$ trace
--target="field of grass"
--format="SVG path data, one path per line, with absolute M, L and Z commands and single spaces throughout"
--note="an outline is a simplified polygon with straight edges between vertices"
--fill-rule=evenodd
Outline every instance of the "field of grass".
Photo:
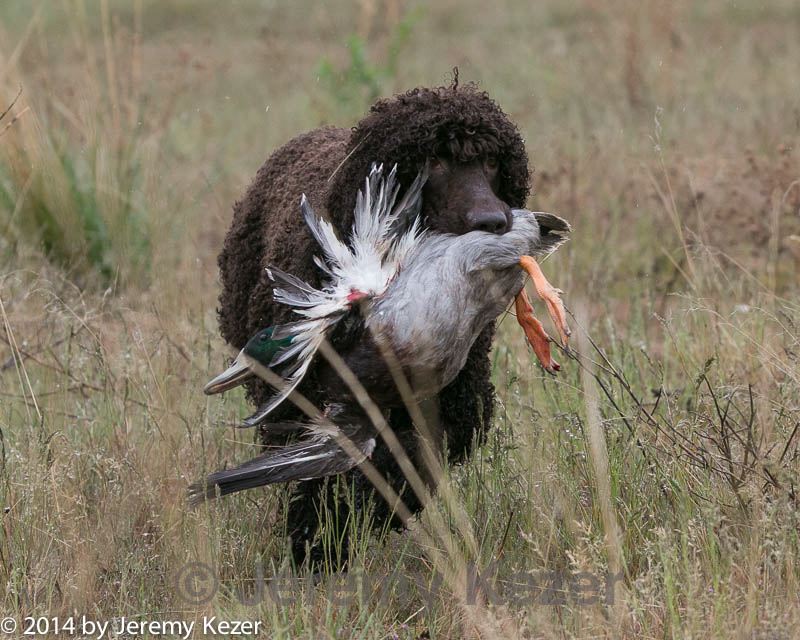
M 800 6 L 793 0 L 749 2 L 517 0 L 420 3 L 401 0 L 364 0 L 349 3 L 183 0 L 3 1 L 0 5 L 0 115 L 0 180 L 0 618 L 87 616 L 92 619 L 262 621 L 262 638 L 800 638 L 800 361 Z M 467 465 L 445 469 L 444 488 L 407 532 L 372 535 L 365 520 L 348 523 L 356 539 L 348 575 L 317 576 L 291 568 L 283 516 L 287 495 L 280 489 L 257 490 L 191 512 L 183 499 L 188 482 L 252 455 L 253 436 L 232 427 L 249 410 L 241 392 L 206 399 L 201 386 L 232 354 L 218 336 L 215 309 L 219 286 L 215 261 L 233 206 L 268 153 L 297 133 L 324 123 L 352 126 L 375 97 L 417 86 L 448 83 L 457 64 L 462 81 L 477 80 L 520 126 L 535 173 L 530 208 L 555 212 L 573 223 L 573 239 L 543 266 L 551 280 L 566 291 L 579 357 L 561 356 L 563 370 L 556 380 L 541 372 L 512 317 L 503 318 L 493 358 L 498 402 L 492 435 Z

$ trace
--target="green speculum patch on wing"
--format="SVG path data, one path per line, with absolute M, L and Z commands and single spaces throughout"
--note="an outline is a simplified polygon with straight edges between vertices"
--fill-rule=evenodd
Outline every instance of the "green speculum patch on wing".
M 283 350 L 292 344 L 294 337 L 293 335 L 273 337 L 275 333 L 275 327 L 269 327 L 259 332 L 248 341 L 243 350 L 243 353 L 265 367 L 269 367 L 275 357 Z

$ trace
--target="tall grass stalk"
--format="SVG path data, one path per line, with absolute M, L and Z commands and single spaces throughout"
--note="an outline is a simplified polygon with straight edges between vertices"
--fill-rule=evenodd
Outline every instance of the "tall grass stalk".
M 27 246 L 36 250 L 80 279 L 103 287 L 147 282 L 154 255 L 152 240 L 158 229 L 149 216 L 147 189 L 152 181 L 154 153 L 158 134 L 147 125 L 141 78 L 140 32 L 127 33 L 112 27 L 107 0 L 101 6 L 102 48 L 96 46 L 88 35 L 91 25 L 85 6 L 79 2 L 66 20 L 81 54 L 75 63 L 81 71 L 74 81 L 78 89 L 73 99 L 59 94 L 66 89 L 48 70 L 39 77 L 27 77 L 19 65 L 19 52 L 4 57 L 0 50 L 0 95 L 8 95 L 17 87 L 23 87 L 18 109 L 29 112 L 3 138 L 0 147 L 0 225 L 7 230 L 15 246 Z M 141 4 L 137 2 L 133 28 L 140 29 Z M 31 41 L 18 44 L 23 48 L 33 48 Z M 31 20 L 32 25 L 41 19 L 37 13 Z

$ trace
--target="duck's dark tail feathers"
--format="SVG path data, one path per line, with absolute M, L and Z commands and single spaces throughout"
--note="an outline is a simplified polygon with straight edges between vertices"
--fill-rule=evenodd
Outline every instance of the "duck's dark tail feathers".
M 343 473 L 353 467 L 371 454 L 375 444 L 374 437 L 364 437 L 357 432 L 349 434 L 349 440 L 355 448 L 350 450 L 358 457 L 352 457 L 329 436 L 316 436 L 312 439 L 269 451 L 240 466 L 210 474 L 205 480 L 192 484 L 188 489 L 188 501 L 192 507 L 206 500 L 248 489 L 271 484 L 313 479 Z

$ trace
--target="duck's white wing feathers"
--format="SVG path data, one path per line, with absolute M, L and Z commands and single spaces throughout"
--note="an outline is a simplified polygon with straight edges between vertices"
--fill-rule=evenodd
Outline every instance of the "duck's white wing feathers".
M 375 296 L 383 293 L 423 234 L 419 217 L 422 189 L 427 179 L 427 166 L 422 170 L 398 203 L 399 184 L 396 165 L 384 178 L 383 165 L 373 165 L 361 191 L 357 195 L 350 246 L 341 241 L 331 223 L 317 216 L 305 195 L 301 200 L 301 209 L 306 224 L 322 249 L 323 257 L 315 257 L 315 263 L 329 278 L 323 289 L 317 289 L 293 275 L 274 267 L 268 268 L 268 275 L 276 284 L 272 294 L 275 301 L 288 306 L 307 320 L 291 324 L 291 334 L 293 338 L 291 344 L 277 354 L 269 365 L 270 370 L 279 375 L 285 384 L 244 422 L 244 426 L 252 426 L 260 422 L 287 398 L 303 379 L 328 332 L 350 309 L 349 293 L 356 291 Z
M 358 193 L 354 216 L 354 223 L 351 244 L 355 260 L 354 266 L 363 272 L 365 268 L 386 271 L 383 267 L 388 267 L 389 275 L 388 279 L 384 284 L 384 288 L 400 265 L 393 261 L 397 256 L 390 253 L 391 246 L 401 240 L 412 243 L 415 239 L 406 237 L 421 211 L 422 189 L 428 178 L 428 167 L 425 165 L 398 203 L 399 184 L 396 163 L 387 176 L 383 177 L 383 166 L 373 164 L 370 173 L 365 180 L 364 188 Z
M 333 226 L 327 221 L 316 215 L 304 193 L 301 198 L 301 211 L 307 226 L 322 249 L 328 262 L 333 265 L 343 266 L 349 263 L 352 256 L 350 249 L 339 239 Z

